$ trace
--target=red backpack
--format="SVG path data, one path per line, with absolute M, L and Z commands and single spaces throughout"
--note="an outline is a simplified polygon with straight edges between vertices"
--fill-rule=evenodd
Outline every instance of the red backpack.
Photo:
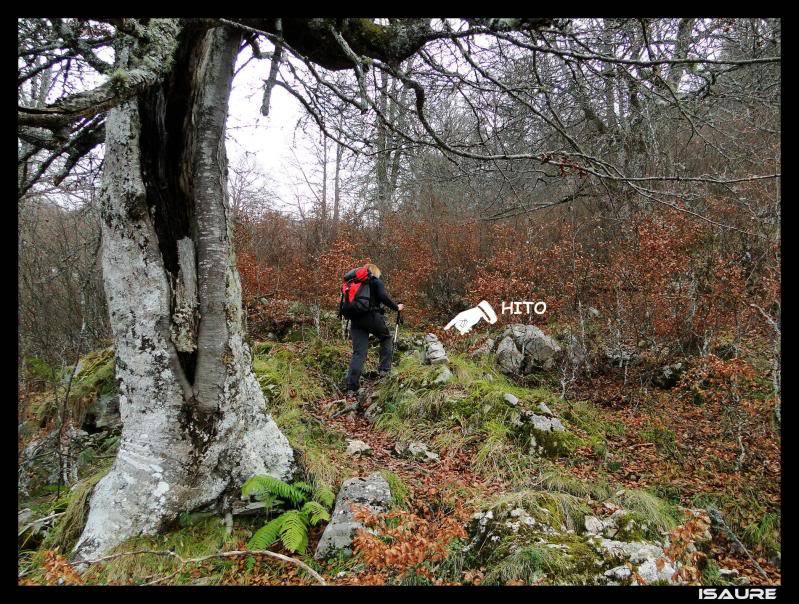
M 372 274 L 366 266 L 354 269 L 346 273 L 341 288 L 341 298 L 339 308 L 339 315 L 349 319 L 362 315 L 370 311 L 372 307 L 370 281 Z

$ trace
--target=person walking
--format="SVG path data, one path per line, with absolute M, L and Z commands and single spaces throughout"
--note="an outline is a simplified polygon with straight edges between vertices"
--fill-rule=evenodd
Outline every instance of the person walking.
M 385 317 L 385 307 L 399 312 L 403 310 L 404 305 L 395 303 L 389 296 L 382 280 L 380 267 L 368 262 L 365 267 L 369 270 L 370 301 L 369 310 L 356 316 L 350 320 L 350 329 L 353 351 L 345 381 L 347 393 L 355 393 L 359 388 L 361 375 L 367 355 L 369 334 L 374 335 L 380 343 L 378 370 L 378 376 L 383 377 L 390 371 L 392 362 L 393 346 L 392 338 Z

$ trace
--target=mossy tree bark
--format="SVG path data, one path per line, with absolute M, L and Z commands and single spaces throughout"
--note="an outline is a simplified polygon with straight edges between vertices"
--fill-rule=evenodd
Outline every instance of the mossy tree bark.
M 265 409 L 265 401 L 252 371 L 250 352 L 244 338 L 239 277 L 236 271 L 226 187 L 225 119 L 241 34 L 221 26 L 213 29 L 184 29 L 179 36 L 173 68 L 160 84 L 108 112 L 102 195 L 104 281 L 114 339 L 123 429 L 121 446 L 111 471 L 99 482 L 91 498 L 88 521 L 74 552 L 77 561 L 96 558 L 131 536 L 156 533 L 182 512 L 211 504 L 256 473 L 287 478 L 294 466 L 292 449 Z

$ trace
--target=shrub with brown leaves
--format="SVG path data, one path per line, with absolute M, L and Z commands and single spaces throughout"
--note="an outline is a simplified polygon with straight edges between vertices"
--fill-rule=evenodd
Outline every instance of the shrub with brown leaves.
M 454 539 L 466 539 L 466 533 L 462 524 L 460 510 L 450 515 L 439 514 L 428 520 L 413 513 L 402 510 L 396 510 L 375 516 L 368 508 L 353 506 L 353 515 L 369 530 L 359 530 L 353 542 L 355 552 L 362 557 L 366 566 L 366 574 L 359 579 L 359 583 L 376 584 L 388 582 L 391 578 L 398 577 L 411 572 L 435 582 L 431 569 L 432 565 L 443 560 L 447 554 L 447 548 Z

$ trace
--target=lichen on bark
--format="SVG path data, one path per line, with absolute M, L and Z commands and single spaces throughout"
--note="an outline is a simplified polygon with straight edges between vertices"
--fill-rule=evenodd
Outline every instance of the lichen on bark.
M 293 451 L 265 409 L 263 396 L 252 371 L 250 352 L 244 338 L 241 314 L 228 312 L 242 303 L 226 208 L 226 163 L 224 153 L 224 125 L 239 35 L 223 28 L 182 36 L 176 64 L 205 68 L 205 77 L 181 78 L 179 73 L 163 82 L 164 90 L 153 92 L 149 102 L 128 101 L 111 110 L 107 122 L 106 154 L 101 195 L 103 222 L 103 274 L 116 352 L 123 429 L 120 448 L 112 470 L 98 484 L 92 494 L 87 524 L 73 552 L 78 562 L 98 557 L 131 536 L 158 532 L 181 512 L 212 504 L 256 473 L 286 478 L 294 469 Z M 167 148 L 158 134 L 165 129 L 180 148 Z M 192 367 L 192 326 L 196 325 L 197 368 Z M 189 106 L 196 120 L 180 118 L 181 103 Z M 194 158 L 188 179 L 181 159 Z

